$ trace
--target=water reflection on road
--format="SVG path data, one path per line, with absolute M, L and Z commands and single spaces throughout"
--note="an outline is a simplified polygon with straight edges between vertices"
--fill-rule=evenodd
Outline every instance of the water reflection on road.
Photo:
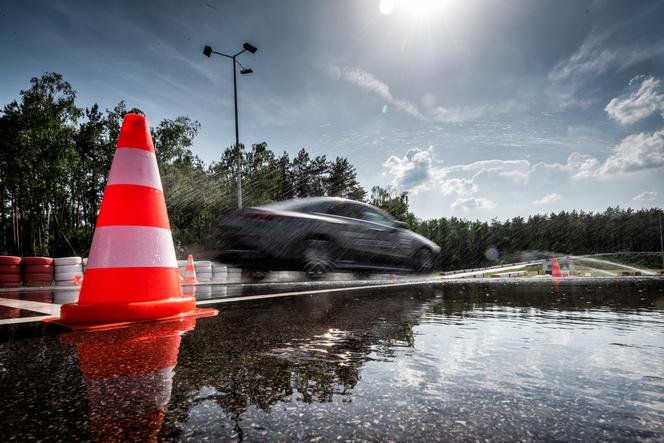
M 223 307 L 219 318 L 200 322 L 200 329 L 184 338 L 176 379 L 182 389 L 175 390 L 161 435 L 187 439 L 203 436 L 226 439 L 342 439 L 451 440 L 472 437 L 498 439 L 531 439 L 662 438 L 664 413 L 662 369 L 664 365 L 662 283 L 613 283 L 595 285 L 470 284 L 432 285 L 417 287 L 247 303 Z
M 119 382 L 104 377 L 104 369 L 90 370 L 90 355 L 103 355 L 105 350 L 85 353 L 80 342 L 52 337 L 25 338 L 0 344 L 0 386 L 5 398 L 0 407 L 0 426 L 12 426 L 14 439 L 92 439 L 111 435 L 123 423 L 105 419 L 139 416 L 135 405 L 148 405 L 138 412 L 152 411 L 158 420 L 148 420 L 143 437 L 182 441 L 215 440 L 412 440 L 569 440 L 664 439 L 664 281 L 646 279 L 630 281 L 490 283 L 466 282 L 397 287 L 219 304 L 220 315 L 197 320 L 196 328 L 182 336 L 178 352 L 174 343 L 187 328 L 150 336 L 154 343 L 169 343 L 170 353 L 153 352 L 149 378 L 161 383 L 130 383 L 136 377 L 130 372 Z M 131 399 L 146 397 L 155 401 L 140 403 Z M 122 339 L 109 342 L 122 345 Z

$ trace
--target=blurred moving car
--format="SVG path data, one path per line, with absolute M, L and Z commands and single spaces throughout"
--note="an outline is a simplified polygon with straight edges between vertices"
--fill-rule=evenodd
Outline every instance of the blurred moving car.
M 327 197 L 317 197 L 289 200 L 258 207 L 242 208 L 225 217 L 220 224 L 217 247 L 218 254 L 216 259 L 222 262 L 239 266 L 246 270 L 303 270 L 312 278 L 324 275 L 332 270 L 371 271 L 377 270 L 390 271 L 405 270 L 421 272 L 431 271 L 440 247 L 424 237 L 409 230 L 406 224 L 396 220 L 385 212 L 368 204 L 341 198 Z

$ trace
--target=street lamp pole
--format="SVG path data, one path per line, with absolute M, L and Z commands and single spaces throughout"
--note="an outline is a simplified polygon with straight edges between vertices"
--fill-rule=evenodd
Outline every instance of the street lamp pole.
M 240 74 L 249 74 L 253 72 L 252 70 L 243 66 L 237 59 L 237 57 L 246 51 L 253 53 L 257 52 L 257 48 L 250 44 L 245 42 L 243 45 L 243 50 L 233 55 L 228 55 L 215 51 L 209 46 L 205 45 L 203 52 L 205 56 L 210 57 L 212 53 L 228 58 L 232 59 L 233 77 L 234 101 L 235 133 L 236 164 L 237 174 L 237 198 L 238 208 L 242 208 L 242 185 L 241 180 L 242 166 L 239 139 L 238 109 L 237 96 L 237 71 L 236 64 L 241 67 Z
M 243 204 L 242 199 L 242 184 L 241 179 L 242 169 L 241 154 L 239 140 L 238 108 L 237 99 L 237 84 L 236 80 L 237 76 L 236 61 L 236 56 L 233 56 L 233 76 L 234 98 L 235 135 L 235 140 L 237 168 L 237 202 L 238 208 L 242 208 Z

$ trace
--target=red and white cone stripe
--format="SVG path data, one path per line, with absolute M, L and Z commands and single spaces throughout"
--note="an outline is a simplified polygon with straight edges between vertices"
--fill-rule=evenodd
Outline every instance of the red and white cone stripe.
M 104 226 L 97 228 L 91 248 L 90 255 L 86 269 L 109 268 L 159 267 L 177 268 L 177 261 L 172 242 L 171 230 L 157 227 L 135 226 Z
M 144 186 L 162 190 L 162 185 L 159 173 L 156 167 L 156 157 L 154 152 L 150 152 L 143 149 L 125 147 L 116 151 L 111 169 L 108 177 L 107 185 L 118 185 L 123 184 Z

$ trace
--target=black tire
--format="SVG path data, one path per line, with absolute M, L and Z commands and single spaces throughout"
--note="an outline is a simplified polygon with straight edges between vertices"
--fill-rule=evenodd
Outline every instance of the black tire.
M 334 270 L 335 254 L 335 248 L 332 242 L 325 240 L 308 240 L 303 249 L 303 270 L 307 277 L 311 279 L 321 279 Z
M 425 248 L 421 248 L 415 255 L 413 259 L 414 265 L 415 266 L 414 270 L 419 273 L 428 273 L 433 270 L 434 262 L 434 256 L 432 252 Z

